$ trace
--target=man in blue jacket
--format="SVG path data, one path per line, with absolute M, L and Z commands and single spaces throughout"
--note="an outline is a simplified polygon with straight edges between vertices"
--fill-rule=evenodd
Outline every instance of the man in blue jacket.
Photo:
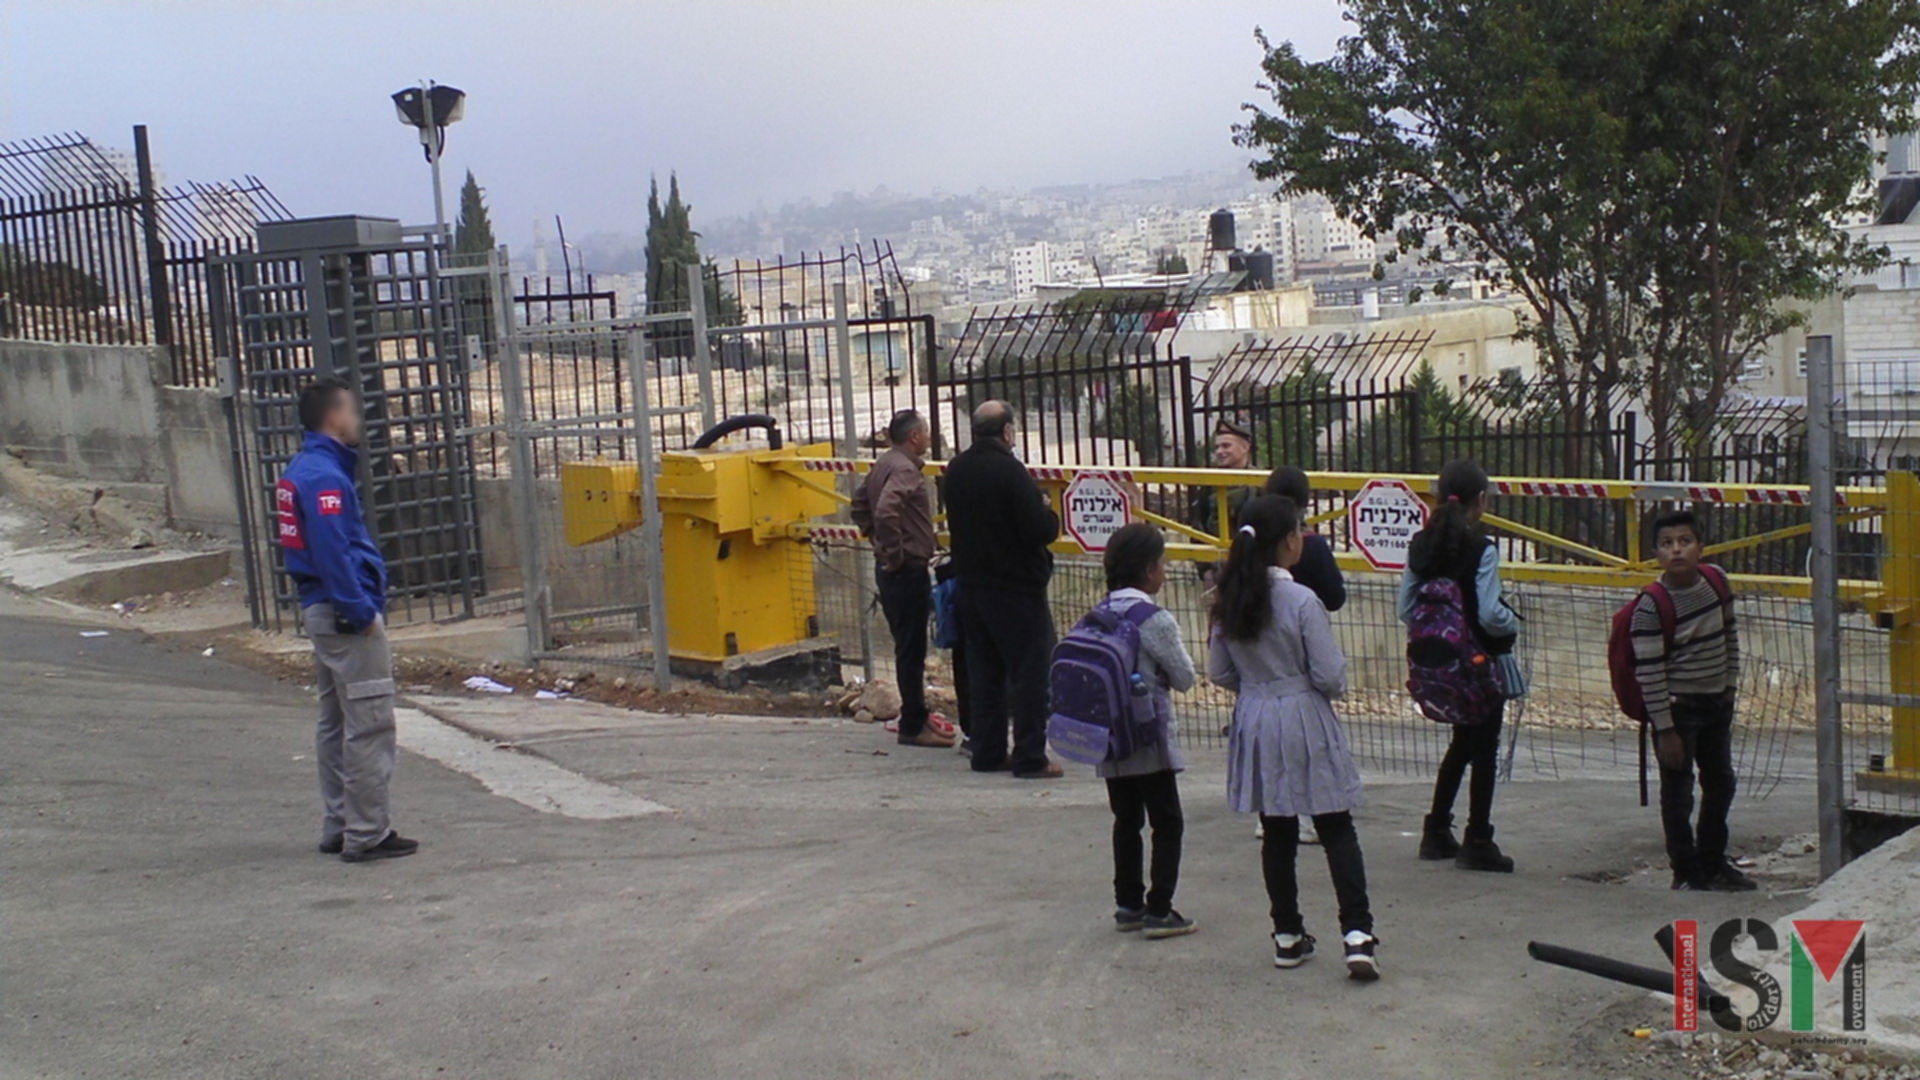
M 325 377 L 308 386 L 299 397 L 298 414 L 306 433 L 301 451 L 288 463 L 276 487 L 276 520 L 285 567 L 298 591 L 305 629 L 314 647 L 320 711 L 316 748 L 324 817 L 319 851 L 353 862 L 406 856 L 415 853 L 419 842 L 402 837 L 390 827 L 388 789 L 395 762 L 394 680 L 383 618 L 387 578 L 383 559 L 363 520 L 354 482 L 362 427 L 359 398 L 345 382 Z

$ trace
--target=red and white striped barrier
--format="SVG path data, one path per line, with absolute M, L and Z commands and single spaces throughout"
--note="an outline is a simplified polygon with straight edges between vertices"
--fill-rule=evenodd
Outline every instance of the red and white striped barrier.
M 1511 495 L 1589 498 L 1601 498 L 1607 495 L 1606 484 L 1563 481 L 1503 481 L 1495 481 L 1496 493 Z
M 1103 478 L 1122 483 L 1132 483 L 1134 479 L 1133 471 L 1124 469 L 1067 467 L 1039 465 L 1030 467 L 1029 471 L 1036 481 L 1045 482 L 1069 482 L 1078 477 L 1092 477 Z
M 809 540 L 813 543 L 822 545 L 829 544 L 859 544 L 865 541 L 857 527 L 847 525 L 814 524 L 809 526 Z

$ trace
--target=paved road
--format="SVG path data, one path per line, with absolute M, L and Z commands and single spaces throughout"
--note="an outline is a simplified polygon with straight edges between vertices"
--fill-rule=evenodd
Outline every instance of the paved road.
M 0 929 L 0 1077 L 389 1078 L 813 1077 L 1590 1076 L 1594 1062 L 1569 1060 L 1569 1036 L 1633 995 L 1523 959 L 1530 935 L 1648 958 L 1651 927 L 1675 915 L 1777 914 L 1788 902 L 1700 896 L 1566 879 L 1657 853 L 1656 825 L 1624 785 L 1575 781 L 1515 785 L 1503 795 L 1505 834 L 1524 871 L 1512 879 L 1465 874 L 1411 858 L 1420 787 L 1381 784 L 1363 821 L 1388 978 L 1371 988 L 1349 984 L 1333 961 L 1282 974 L 1269 966 L 1255 844 L 1247 824 L 1223 811 L 1218 772 L 1201 767 L 1185 786 L 1191 821 L 1181 907 L 1204 924 L 1195 937 L 1153 944 L 1106 930 L 1106 814 L 1091 780 L 1036 786 L 967 775 L 953 755 L 891 750 L 870 727 L 698 718 L 630 722 L 591 711 L 568 713 L 528 746 L 565 767 L 674 809 L 627 820 L 583 820 L 537 811 L 411 753 L 403 756 L 396 789 L 401 823 L 426 846 L 415 859 L 353 867 L 316 854 L 307 704 L 301 689 L 117 632 L 98 639 L 26 602 L 0 597 Z M 1744 832 L 1797 828 L 1810 817 L 1803 791 L 1741 808 Z M 1310 922 L 1332 939 L 1330 892 L 1313 864 L 1303 867 Z

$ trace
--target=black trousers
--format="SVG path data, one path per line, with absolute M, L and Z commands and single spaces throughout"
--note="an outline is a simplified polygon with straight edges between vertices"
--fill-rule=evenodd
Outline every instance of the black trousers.
M 1185 824 L 1174 771 L 1166 770 L 1145 775 L 1109 778 L 1106 782 L 1110 806 L 1114 817 L 1113 838 L 1115 904 L 1119 909 L 1144 910 L 1153 915 L 1168 914 L 1177 884 Z M 1151 888 L 1142 879 L 1143 850 L 1142 827 L 1151 823 Z
M 1367 891 L 1363 857 L 1350 812 L 1331 813 L 1311 817 L 1320 837 L 1337 898 L 1341 933 L 1357 930 L 1372 933 L 1373 923 Z M 1261 815 L 1264 832 L 1262 862 L 1274 933 L 1304 934 L 1304 921 L 1299 909 L 1296 870 L 1299 829 L 1299 818 Z
M 1045 730 L 1049 706 L 1049 669 L 1056 635 L 1045 596 L 987 587 L 965 580 L 960 589 L 960 609 L 970 684 L 969 709 L 972 766 L 977 771 L 995 771 L 1010 765 L 1015 773 L 1037 770 L 1046 766 Z M 1012 725 L 1011 750 L 1008 741 L 1009 719 Z
M 1672 699 L 1673 721 L 1686 749 L 1686 761 L 1680 769 L 1660 769 L 1660 803 L 1668 853 L 1673 869 L 1682 875 L 1713 871 L 1725 862 L 1728 843 L 1728 815 L 1736 793 L 1737 779 L 1733 762 L 1731 726 L 1734 714 L 1733 698 L 1717 696 L 1675 695 Z M 1694 776 L 1697 769 L 1700 795 L 1697 826 L 1692 820 Z
M 895 571 L 877 569 L 876 576 L 880 604 L 893 641 L 897 685 L 903 701 L 898 728 L 900 738 L 909 739 L 920 735 L 926 727 L 928 712 L 925 701 L 925 666 L 932 606 L 930 577 L 925 566 L 911 566 Z
M 1490 839 L 1493 832 L 1490 817 L 1495 788 L 1505 702 L 1500 702 L 1490 719 L 1479 724 L 1455 726 L 1451 741 L 1439 767 L 1435 785 L 1432 812 L 1437 816 L 1451 815 L 1463 777 L 1470 767 L 1469 812 L 1466 834 L 1470 839 Z

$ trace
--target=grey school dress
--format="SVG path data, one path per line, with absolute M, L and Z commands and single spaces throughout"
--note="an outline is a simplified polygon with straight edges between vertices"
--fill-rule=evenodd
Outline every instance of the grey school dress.
M 1209 636 L 1208 675 L 1215 684 L 1237 691 L 1229 748 L 1228 797 L 1233 811 L 1283 817 L 1347 812 L 1363 805 L 1362 784 L 1343 728 L 1329 701 L 1344 694 L 1346 661 L 1320 599 L 1280 568 L 1270 570 L 1273 619 L 1266 631 L 1253 641 L 1230 641 L 1216 625 Z

